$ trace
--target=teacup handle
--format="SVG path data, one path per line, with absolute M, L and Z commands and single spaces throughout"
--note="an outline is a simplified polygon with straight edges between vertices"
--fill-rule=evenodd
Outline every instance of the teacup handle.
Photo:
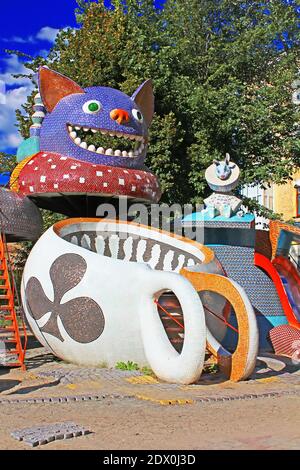
M 141 329 L 145 354 L 152 369 L 159 378 L 167 382 L 186 384 L 193 383 L 199 379 L 203 368 L 206 344 L 206 329 L 204 309 L 198 294 L 190 282 L 178 274 L 159 271 L 153 271 L 148 284 L 150 287 L 147 293 L 147 302 L 142 295 L 143 300 L 140 309 Z M 163 292 L 169 290 L 173 291 L 180 303 L 183 312 L 184 320 L 184 341 L 182 351 L 179 355 L 170 342 L 163 325 L 158 312 L 157 306 L 155 302 Z

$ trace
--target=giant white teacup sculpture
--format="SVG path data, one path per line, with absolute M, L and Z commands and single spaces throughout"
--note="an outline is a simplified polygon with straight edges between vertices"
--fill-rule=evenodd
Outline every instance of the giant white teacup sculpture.
M 202 372 L 207 338 L 204 310 L 199 295 L 190 282 L 178 273 L 183 269 L 201 270 L 201 266 L 216 263 L 213 252 L 205 246 L 178 236 L 132 223 L 94 219 L 68 219 L 53 226 L 40 238 L 28 258 L 22 281 L 22 298 L 27 319 L 36 337 L 56 355 L 68 361 L 83 365 L 96 366 L 102 363 L 113 366 L 119 361 L 134 361 L 141 365 L 149 365 L 158 377 L 169 382 L 188 384 L 198 380 Z M 174 292 L 181 305 L 184 321 L 184 341 L 181 353 L 177 352 L 170 342 L 159 315 L 155 302 L 165 290 Z M 253 371 L 256 355 L 255 346 L 246 357 L 243 371 L 239 372 L 239 379 Z M 216 354 L 230 356 L 209 332 L 210 342 Z M 255 328 L 246 328 L 245 332 L 248 340 L 249 332 L 252 340 L 255 335 Z M 255 314 L 247 304 L 247 312 L 251 323 Z M 206 273 L 196 273 L 204 278 Z

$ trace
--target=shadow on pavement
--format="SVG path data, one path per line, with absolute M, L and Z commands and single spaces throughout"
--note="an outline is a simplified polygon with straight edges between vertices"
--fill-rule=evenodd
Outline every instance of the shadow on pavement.
M 32 392 L 46 388 L 50 388 L 56 386 L 60 383 L 60 380 L 57 380 L 50 383 L 37 385 L 29 387 L 26 387 L 18 389 L 17 390 L 12 392 L 13 395 L 23 395 L 28 394 Z
M 18 380 L 6 379 L 0 379 L 0 393 L 1 393 L 15 387 L 21 383 L 22 382 Z

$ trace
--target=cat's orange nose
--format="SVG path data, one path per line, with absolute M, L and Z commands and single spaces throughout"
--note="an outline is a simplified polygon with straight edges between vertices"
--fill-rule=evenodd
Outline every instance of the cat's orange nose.
M 129 113 L 126 111 L 122 109 L 113 109 L 110 113 L 111 120 L 112 119 L 116 121 L 121 125 L 129 122 Z

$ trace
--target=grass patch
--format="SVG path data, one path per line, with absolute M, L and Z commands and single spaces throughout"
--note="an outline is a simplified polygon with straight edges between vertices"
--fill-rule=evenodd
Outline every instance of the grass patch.
M 138 364 L 137 364 L 132 361 L 128 361 L 127 363 L 123 362 L 118 362 L 115 367 L 116 369 L 123 370 L 131 371 L 135 370 L 139 370 L 139 368 Z
M 127 361 L 129 362 L 118 362 L 115 366 L 116 369 L 130 371 L 139 371 L 144 375 L 148 375 L 154 377 L 156 377 L 154 373 L 150 367 L 146 366 L 141 367 L 136 363 L 132 361 Z

